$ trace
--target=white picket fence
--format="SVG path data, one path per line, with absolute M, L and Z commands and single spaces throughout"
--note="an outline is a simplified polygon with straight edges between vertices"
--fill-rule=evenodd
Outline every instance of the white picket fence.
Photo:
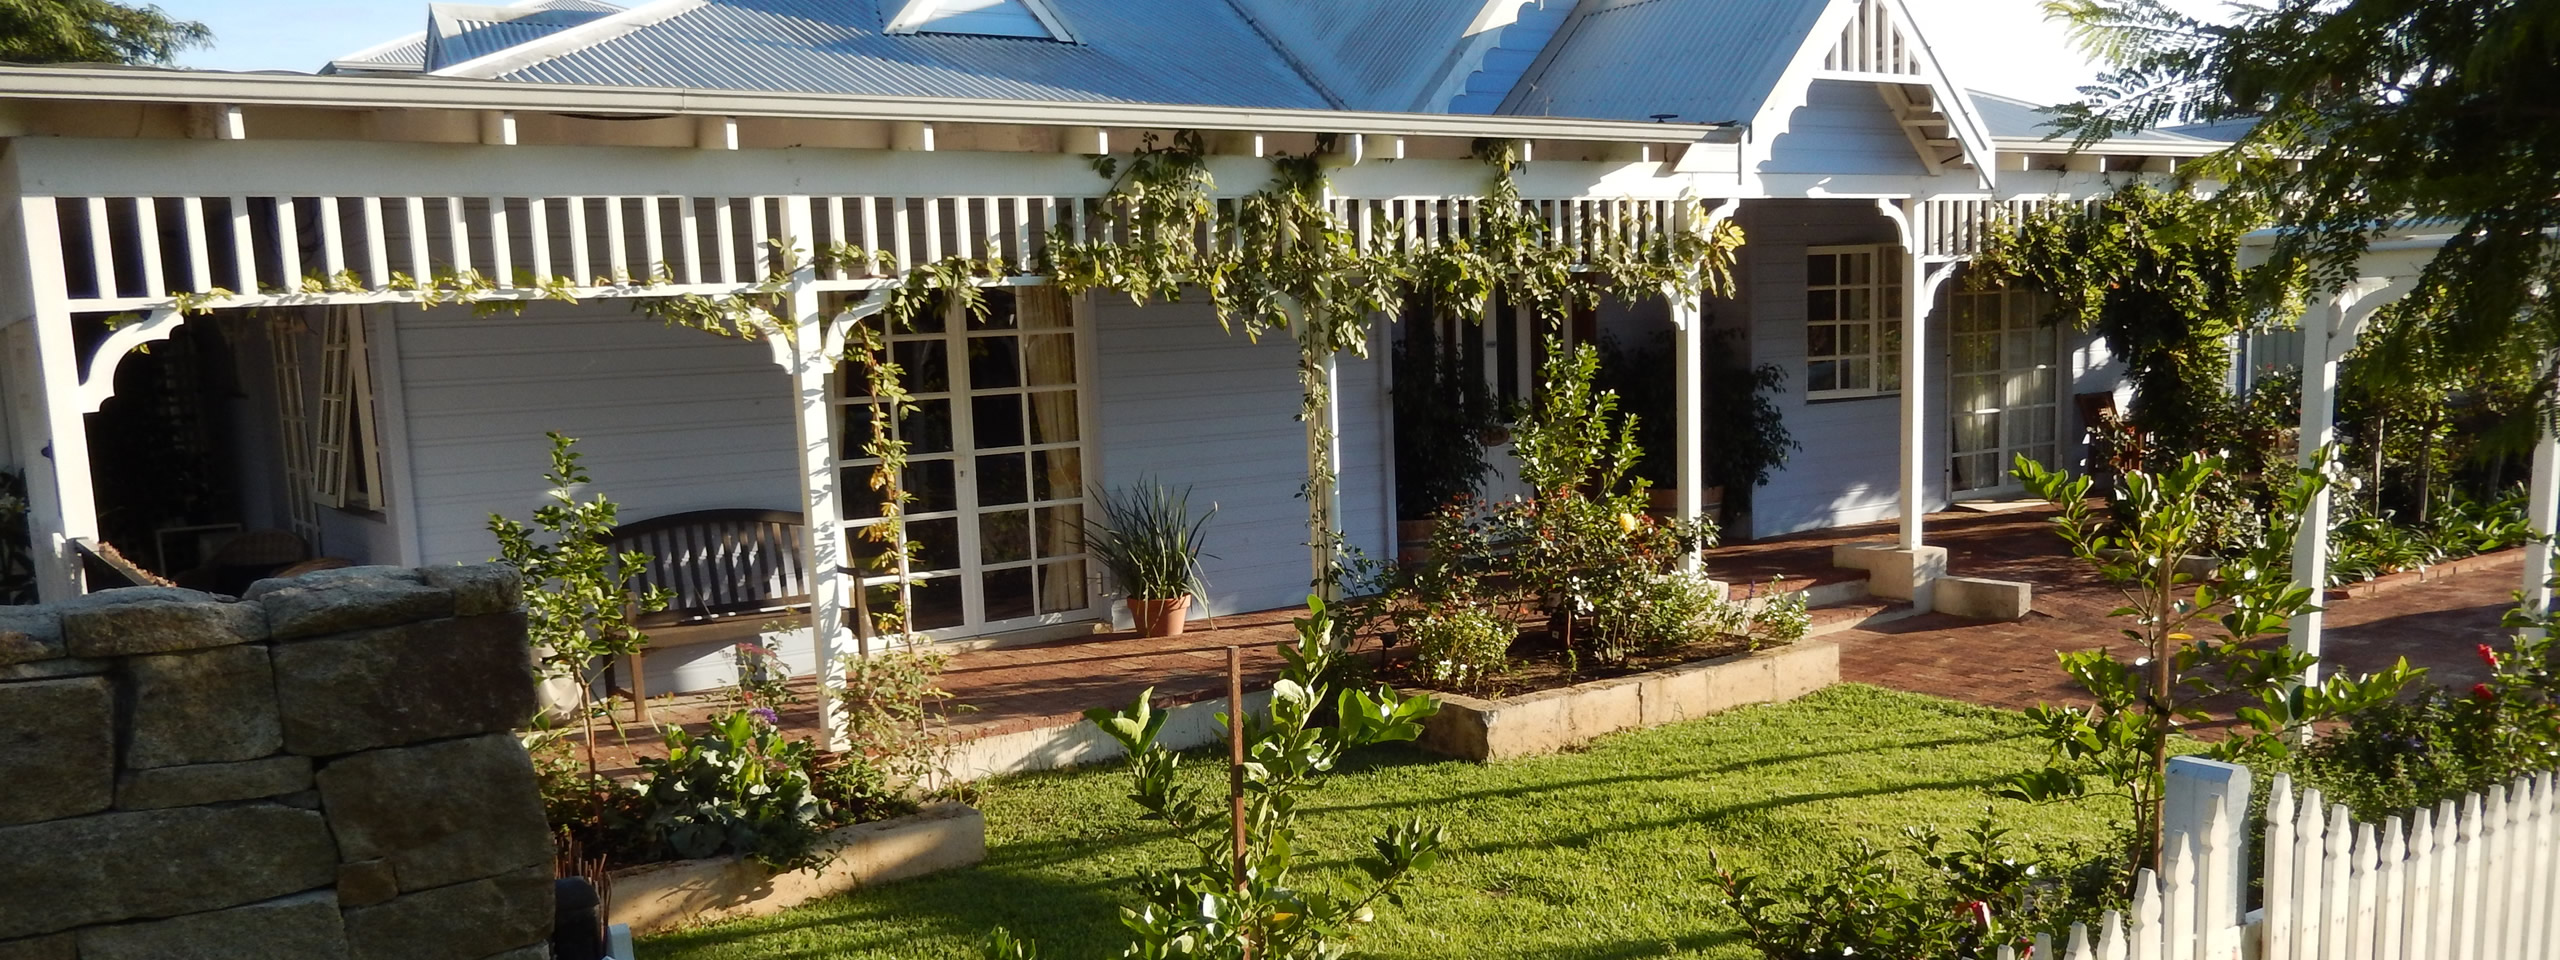
M 2287 776 L 2276 777 L 2267 814 L 2261 909 L 2246 912 L 2248 770 L 2230 765 L 2182 757 L 2172 762 L 2163 875 L 2141 871 L 2130 916 L 2110 910 L 2093 930 L 2077 923 L 2057 950 L 2050 935 L 2037 938 L 2033 960 L 2548 960 L 2560 957 L 2560 784 L 2550 772 L 2375 825 L 2355 821 L 2342 804 L 2326 806 L 2316 789 L 2297 792 Z M 2014 949 L 2003 947 L 1997 960 L 2019 960 Z

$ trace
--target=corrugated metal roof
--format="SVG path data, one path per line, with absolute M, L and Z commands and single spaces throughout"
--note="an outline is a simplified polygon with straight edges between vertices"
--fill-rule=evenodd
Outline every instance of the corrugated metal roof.
M 573 6 L 529 5 L 502 7 L 434 2 L 430 6 L 430 27 L 426 34 L 425 69 L 437 70 L 510 48 L 618 12 L 615 8 L 594 9 L 594 5 Z
M 1546 64 L 1524 77 L 1501 108 L 1507 114 L 1606 119 L 1641 119 L 1671 113 L 1684 122 L 1749 122 L 1766 100 L 1831 0 L 1600 0 L 1564 26 Z
M 1989 133 L 1997 139 L 2044 139 L 2057 134 L 2045 106 L 2028 101 L 1980 91 L 1967 91 Z M 2115 138 L 2115 142 L 2147 142 L 2192 144 L 2220 138 L 2192 136 L 2186 128 L 2164 128 L 2123 135 Z M 2068 135 L 2055 138 L 2054 143 L 2066 146 L 2073 141 Z
M 422 72 L 428 68 L 429 32 L 422 31 L 335 58 L 322 68 L 321 73 L 369 72 L 390 73 Z M 598 0 L 521 0 L 502 9 L 577 11 L 602 15 L 618 12 L 623 8 Z M 430 23 L 435 21 L 431 4 Z
M 1103 101 L 1326 109 L 1327 100 L 1231 7 L 1216 0 L 1050 0 L 1082 42 L 930 34 L 887 35 L 879 0 L 711 0 L 698 8 L 500 75 L 499 80 L 1045 101 Z
M 1396 111 L 1438 110 L 1440 106 L 1422 101 L 1452 66 L 1486 0 L 1234 0 L 1268 36 L 1291 51 L 1349 109 Z

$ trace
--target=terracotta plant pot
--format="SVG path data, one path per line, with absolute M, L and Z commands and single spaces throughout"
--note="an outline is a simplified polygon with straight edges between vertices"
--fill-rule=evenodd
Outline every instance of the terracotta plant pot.
M 1151 638 L 1177 636 L 1184 632 L 1191 598 L 1186 596 L 1167 600 L 1154 600 L 1131 598 L 1125 601 L 1136 623 L 1138 636 Z

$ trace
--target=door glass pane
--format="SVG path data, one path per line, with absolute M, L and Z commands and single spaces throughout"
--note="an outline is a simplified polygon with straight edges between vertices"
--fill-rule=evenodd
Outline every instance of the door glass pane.
M 1039 500 L 1073 499 L 1081 496 L 1083 486 L 1080 465 L 1080 451 L 1072 448 L 1036 451 L 1032 455 L 1032 481 L 1034 497 Z
M 1839 319 L 1838 302 L 1838 292 L 1829 290 L 1817 290 L 1808 292 L 1808 319 L 1815 323 Z
M 982 584 L 984 592 L 985 618 L 989 621 L 1000 621 L 1032 616 L 1037 612 L 1035 604 L 1032 569 L 1026 567 L 989 572 L 983 575 Z
M 1837 335 L 1837 327 L 1829 324 L 1815 324 L 1808 327 L 1808 354 L 1817 357 L 1826 357 L 1835 356 L 1839 353 Z
M 1015 329 L 1016 325 L 1016 297 L 1013 291 L 1003 288 L 987 288 L 982 293 L 984 308 L 983 313 L 973 312 L 968 319 L 968 329 L 974 331 Z
M 1053 391 L 1029 394 L 1031 416 L 1031 442 L 1037 444 L 1068 443 L 1080 439 L 1076 395 L 1074 391 Z
M 1045 564 L 1038 567 L 1039 610 L 1044 613 L 1082 611 L 1090 605 L 1086 588 L 1085 565 L 1082 560 L 1070 560 L 1064 562 Z
M 1025 510 L 984 513 L 980 518 L 981 562 L 990 564 L 1016 562 L 1031 559 L 1031 513 Z
M 898 430 L 900 437 L 906 441 L 909 455 L 948 453 L 954 449 L 954 434 L 951 401 L 944 399 L 915 401 L 912 411 L 901 420 Z
M 984 390 L 1017 387 L 1022 383 L 1019 340 L 1014 337 L 974 337 L 968 341 L 971 390 Z
M 966 621 L 963 598 L 963 582 L 957 575 L 915 581 L 911 589 L 912 604 L 911 611 L 915 627 L 920 631 L 962 626 Z
M 973 446 L 980 450 L 1023 446 L 1025 438 L 1021 394 L 1007 393 L 998 395 L 974 397 L 971 402 Z
M 955 463 L 949 460 L 912 461 L 905 472 L 905 492 L 909 494 L 908 513 L 948 512 L 958 509 L 958 494 Z
M 900 383 L 909 393 L 926 393 L 943 392 L 950 389 L 947 342 L 939 340 L 898 342 L 892 346 L 892 358 L 900 368 Z
M 1063 386 L 1075 383 L 1075 350 L 1073 334 L 1030 335 L 1021 339 L 1025 362 L 1027 384 L 1034 386 Z
M 1036 508 L 1038 555 L 1042 558 L 1054 558 L 1074 555 L 1082 551 L 1082 514 L 1080 505 L 1070 504 Z
M 1016 453 L 990 455 L 976 457 L 978 504 L 981 508 L 1002 506 L 1026 502 L 1029 494 L 1025 455 Z
M 956 570 L 960 568 L 958 518 L 907 521 L 907 529 L 915 550 L 914 570 L 921 571 Z

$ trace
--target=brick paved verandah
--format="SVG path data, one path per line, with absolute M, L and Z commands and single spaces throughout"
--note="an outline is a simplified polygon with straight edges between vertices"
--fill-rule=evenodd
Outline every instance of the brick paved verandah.
M 2002 513 L 1946 512 L 1929 517 L 1926 542 L 1949 548 L 1952 573 L 2034 583 L 2034 611 L 2021 621 L 1993 624 L 1934 613 L 1832 634 L 1825 640 L 1843 644 L 1843 679 L 2011 709 L 2072 700 L 2075 694 L 2056 666 L 2055 652 L 2126 643 L 2106 615 L 2123 601 L 2086 566 L 2066 556 L 2049 528 L 2051 509 L 2028 509 Z M 1219 618 L 1174 638 L 1144 639 L 1122 632 L 954 654 L 943 684 L 968 711 L 953 718 L 953 735 L 971 738 L 1074 724 L 1087 708 L 1131 703 L 1141 690 L 1153 688 L 1159 703 L 1195 702 L 1224 695 L 1224 646 L 1243 647 L 1248 685 L 1266 686 L 1279 670 L 1275 645 L 1294 635 L 1290 622 L 1304 611 L 1286 609 Z M 2445 686 L 2469 686 L 2482 671 L 2472 646 L 2499 638 L 2497 624 L 2518 584 L 2520 553 L 2511 551 L 2390 579 L 2383 590 L 2329 602 L 2327 644 L 2331 665 L 2360 672 L 2376 669 L 2405 654 Z M 1888 522 L 1719 547 L 1708 555 L 1709 574 L 1737 585 L 1779 578 L 1788 590 L 1852 581 L 1862 574 L 1830 567 L 1830 550 L 1836 544 L 1890 539 L 1895 526 Z M 632 729 L 600 736 L 606 768 L 628 770 L 635 756 L 660 752 L 654 730 Z M 725 708 L 713 697 L 696 695 L 654 705 L 656 723 L 696 724 Z M 796 682 L 801 702 L 780 712 L 794 735 L 817 736 L 812 679 Z

